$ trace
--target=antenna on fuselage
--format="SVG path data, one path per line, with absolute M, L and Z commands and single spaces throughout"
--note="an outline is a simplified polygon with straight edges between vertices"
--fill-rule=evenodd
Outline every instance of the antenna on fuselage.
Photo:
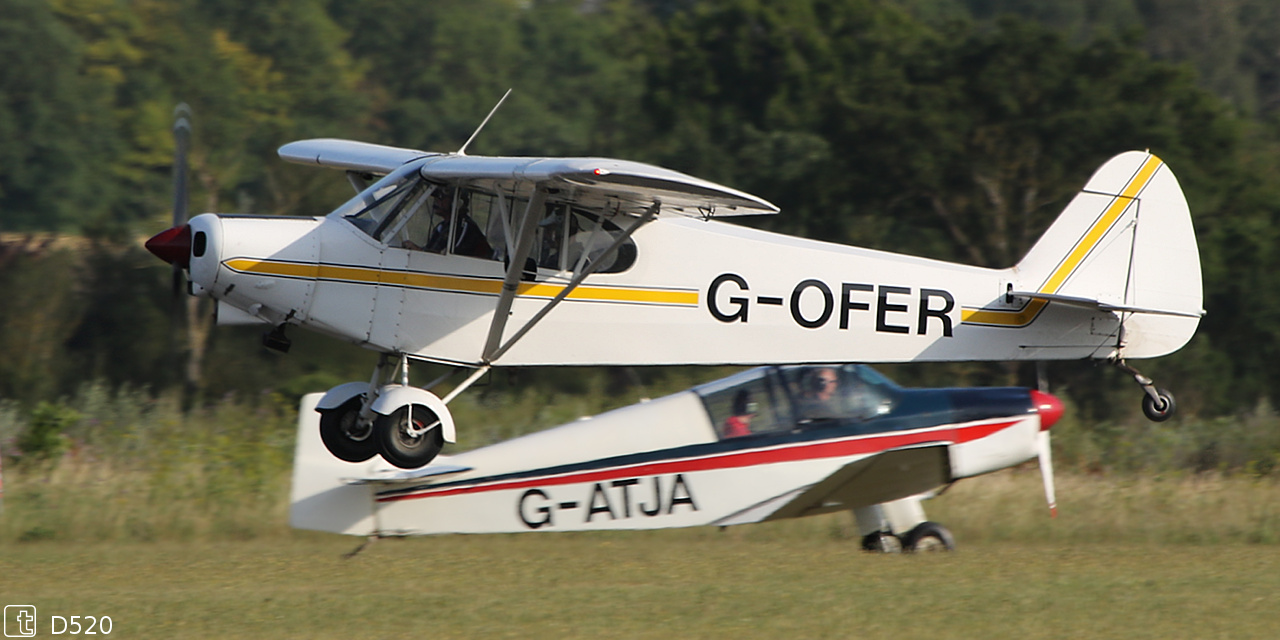
M 466 149 L 469 145 L 477 136 L 498 109 L 511 93 L 512 89 L 509 88 L 503 96 L 497 103 L 482 122 L 473 133 L 456 153 L 456 155 L 466 155 Z

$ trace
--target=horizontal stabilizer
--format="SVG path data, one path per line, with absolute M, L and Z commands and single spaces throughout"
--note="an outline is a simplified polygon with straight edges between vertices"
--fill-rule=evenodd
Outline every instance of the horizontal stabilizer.
M 452 475 L 472 470 L 472 467 L 444 464 L 433 464 L 424 468 L 411 470 L 389 469 L 381 469 L 369 476 L 354 478 L 343 478 L 346 483 L 352 485 L 372 484 L 385 485 L 392 485 L 416 482 L 424 479 Z
M 1169 309 L 1159 309 L 1109 303 L 1094 299 L 1071 296 L 1024 291 L 1015 291 L 1008 294 L 1015 298 L 1025 298 L 1034 299 L 1105 311 L 1128 313 L 1138 313 L 1196 318 L 1203 317 L 1205 311 L 1193 312 Z

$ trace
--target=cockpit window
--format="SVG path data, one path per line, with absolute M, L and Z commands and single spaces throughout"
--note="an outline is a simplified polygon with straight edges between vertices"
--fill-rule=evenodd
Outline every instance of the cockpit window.
M 398 214 L 406 212 L 406 207 L 420 207 L 428 184 L 418 178 L 415 171 L 400 170 L 384 177 L 337 209 L 332 215 L 342 217 L 370 236 L 377 238 L 387 234 L 388 229 Z
M 865 365 L 832 365 L 791 366 L 781 368 L 781 374 L 794 401 L 796 423 L 822 421 L 865 421 L 890 413 L 896 404 L 898 396 L 897 386 L 874 370 Z
M 440 184 L 427 181 L 410 165 L 382 178 L 331 214 L 347 220 L 365 233 L 391 247 L 504 261 L 514 250 L 512 238 L 529 206 L 526 198 L 487 191 L 459 183 Z M 547 203 L 534 230 L 536 234 L 527 266 L 530 274 L 535 265 L 546 270 L 576 272 L 591 267 L 595 273 L 618 273 L 628 269 L 636 262 L 636 244 L 629 238 L 612 251 L 608 251 L 624 233 L 612 220 L 564 203 Z
M 792 426 L 789 418 L 791 411 L 785 391 L 779 387 L 775 370 L 767 366 L 749 370 L 728 378 L 697 387 L 693 389 L 702 399 L 719 437 L 723 439 L 790 430 Z
M 613 252 L 608 251 L 617 239 L 623 235 L 622 229 L 603 217 L 566 205 L 552 205 L 549 215 L 539 224 L 538 255 L 536 260 L 540 268 L 576 272 L 595 264 L 594 273 L 618 273 L 627 270 L 634 264 L 636 257 L 635 243 L 629 238 Z

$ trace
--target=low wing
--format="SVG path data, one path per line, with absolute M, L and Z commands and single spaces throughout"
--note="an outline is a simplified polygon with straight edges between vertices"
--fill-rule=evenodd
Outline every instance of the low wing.
M 459 181 L 492 192 L 530 197 L 537 188 L 549 191 L 548 200 L 570 202 L 588 209 L 636 213 L 660 201 L 663 211 L 702 217 L 778 213 L 778 207 L 759 197 L 686 174 L 648 164 L 604 158 L 556 158 L 472 156 L 456 154 L 439 154 L 344 140 L 318 139 L 293 142 L 280 148 L 279 156 L 290 162 L 375 174 L 385 174 L 406 163 L 424 158 L 420 172 L 425 179 L 439 182 Z
M 783 494 L 715 523 L 720 526 L 801 517 L 874 505 L 924 493 L 952 481 L 948 445 L 944 443 L 932 443 L 891 450 L 847 464 L 817 483 Z

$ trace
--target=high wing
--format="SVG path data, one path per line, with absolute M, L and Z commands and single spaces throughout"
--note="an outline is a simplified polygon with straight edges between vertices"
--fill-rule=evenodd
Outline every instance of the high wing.
M 492 157 L 433 153 L 338 139 L 315 139 L 289 143 L 279 149 L 280 158 L 291 162 L 379 175 L 388 173 L 408 162 L 425 158 L 420 171 L 423 178 L 436 182 L 459 181 L 488 191 L 529 197 L 536 189 L 548 191 L 548 201 L 567 201 L 588 209 L 637 213 L 657 202 L 666 211 L 704 218 L 716 216 L 772 214 L 779 212 L 778 207 L 754 195 L 675 171 L 643 163 L 603 158 Z
M 278 153 L 283 160 L 298 164 L 318 166 L 361 173 L 384 175 L 410 161 L 435 154 L 415 150 L 341 139 L 313 139 L 289 143 L 279 148 Z

